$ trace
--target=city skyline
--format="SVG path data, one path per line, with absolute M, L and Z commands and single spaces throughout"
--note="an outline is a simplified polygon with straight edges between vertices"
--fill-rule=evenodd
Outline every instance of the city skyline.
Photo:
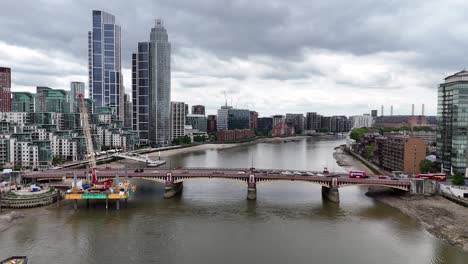
M 86 35 L 90 22 L 89 14 L 93 9 L 106 11 L 113 14 L 122 28 L 122 63 L 125 87 L 128 94 L 131 90 L 131 56 L 136 42 L 146 37 L 145 27 L 157 17 L 163 18 L 175 44 L 173 59 L 173 100 L 206 105 L 207 113 L 213 114 L 224 101 L 224 90 L 235 107 L 254 109 L 263 116 L 286 112 L 299 113 L 317 111 L 327 114 L 361 114 L 384 105 L 394 105 L 394 115 L 410 113 L 411 104 L 426 104 L 426 114 L 435 115 L 437 106 L 436 97 L 437 86 L 444 77 L 463 68 L 465 63 L 459 59 L 461 49 L 466 43 L 464 37 L 451 32 L 442 32 L 441 28 L 457 26 L 456 22 L 464 17 L 460 13 L 453 14 L 452 19 L 436 15 L 436 22 L 418 26 L 418 32 L 412 32 L 409 26 L 413 21 L 408 14 L 421 18 L 427 17 L 431 10 L 443 10 L 461 5 L 453 2 L 438 4 L 426 2 L 405 5 L 389 3 L 378 8 L 369 8 L 362 2 L 352 3 L 357 7 L 370 9 L 362 21 L 357 17 L 349 17 L 338 10 L 333 16 L 312 19 L 299 11 L 305 4 L 297 3 L 286 8 L 278 3 L 232 3 L 229 7 L 233 14 L 246 10 L 243 21 L 236 21 L 225 17 L 218 3 L 200 3 L 200 9 L 190 4 L 151 3 L 145 12 L 123 2 L 117 2 L 111 6 L 104 6 L 103 2 L 90 5 L 68 2 L 63 3 L 53 2 L 38 8 L 34 15 L 24 17 L 25 24 L 34 24 L 38 27 L 32 33 L 20 23 L 14 23 L 17 6 L 13 3 L 6 3 L 0 11 L 4 24 L 10 26 L 0 29 L 3 35 L 12 37 L 0 41 L 0 65 L 12 68 L 12 91 L 34 91 L 36 86 L 45 86 L 67 90 L 71 81 L 88 82 L 87 77 Z M 428 46 L 432 38 L 441 34 L 424 34 L 430 31 L 440 32 L 447 39 L 443 43 L 451 52 L 435 58 L 437 46 Z M 61 24 L 47 29 L 55 34 L 43 34 L 42 24 L 33 21 L 50 16 L 57 20 L 66 15 Z M 326 8 L 335 10 L 335 2 L 322 6 L 308 6 L 310 12 L 317 13 Z M 362 32 L 346 28 L 347 20 L 360 23 Z M 73 13 L 49 13 L 66 4 Z M 402 18 L 398 21 L 399 27 L 392 27 L 391 18 Z M 32 2 L 21 10 L 27 12 L 35 6 Z M 382 32 L 391 33 L 391 40 L 382 37 Z M 311 26 L 315 30 L 304 28 L 301 23 Z M 292 91 L 285 98 L 284 90 Z M 184 9 L 185 15 L 180 15 L 179 9 Z M 285 38 L 273 38 L 281 33 Z M 338 29 L 335 25 L 342 25 L 344 29 Z M 251 29 L 244 23 L 252 23 Z M 332 29 L 323 31 L 320 27 Z M 279 106 L 271 109 L 272 104 Z

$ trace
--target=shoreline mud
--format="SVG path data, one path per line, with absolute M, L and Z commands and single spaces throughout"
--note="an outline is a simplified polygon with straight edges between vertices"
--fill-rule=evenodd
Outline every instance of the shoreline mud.
M 437 195 L 429 196 L 420 196 L 418 195 L 412 196 L 404 194 L 397 190 L 383 187 L 370 187 L 366 195 L 376 200 L 399 210 L 410 217 L 418 221 L 429 233 L 442 240 L 465 251 L 468 251 L 468 225 L 466 224 L 468 220 L 468 208 L 464 207 Z M 335 149 L 334 157 L 339 165 L 347 169 L 358 169 L 363 170 L 372 175 L 371 171 L 365 164 L 343 151 L 341 146 Z

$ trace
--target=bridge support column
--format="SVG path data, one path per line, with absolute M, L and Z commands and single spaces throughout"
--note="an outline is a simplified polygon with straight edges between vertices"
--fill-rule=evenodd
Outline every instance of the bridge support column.
M 339 203 L 339 201 L 340 201 L 338 188 L 334 187 L 330 188 L 322 186 L 322 197 L 332 202 Z
M 256 194 L 256 182 L 255 177 L 252 173 L 250 176 L 249 174 L 248 186 L 247 199 L 250 200 L 256 200 L 257 195 Z
M 181 182 L 179 183 L 166 183 L 165 188 L 164 198 L 171 198 L 177 195 L 182 192 L 183 187 L 183 183 Z

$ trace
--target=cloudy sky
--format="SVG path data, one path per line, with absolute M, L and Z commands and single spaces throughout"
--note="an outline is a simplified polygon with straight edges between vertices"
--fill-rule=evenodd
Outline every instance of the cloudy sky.
M 172 100 L 195 104 L 206 104 L 208 112 L 213 113 L 224 101 L 224 92 L 235 107 L 255 109 L 263 116 L 279 113 L 303 113 L 313 111 L 325 114 L 362 114 L 385 105 L 387 114 L 392 104 L 395 114 L 409 114 L 413 102 L 419 113 L 421 104 L 426 104 L 426 114 L 435 114 L 437 106 L 436 89 L 445 76 L 467 67 L 466 50 L 468 46 L 468 0 L 423 1 L 313 0 L 282 1 L 278 0 L 245 1 L 201 0 L 194 1 L 162 0 L 110 1 L 100 0 L 66 1 L 62 0 L 2 1 L 0 11 L 0 66 L 12 67 L 13 91 L 34 91 L 37 85 L 68 89 L 71 81 L 87 81 L 87 32 L 91 27 L 91 14 L 93 9 L 106 11 L 114 14 L 122 29 L 122 63 L 127 93 L 131 91 L 131 53 L 135 51 L 137 42 L 148 40 L 155 18 L 163 18 L 172 46 Z

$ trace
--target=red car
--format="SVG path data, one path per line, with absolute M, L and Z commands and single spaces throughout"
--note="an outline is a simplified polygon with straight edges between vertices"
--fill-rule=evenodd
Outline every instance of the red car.
M 367 178 L 366 172 L 364 171 L 350 171 L 349 174 L 349 178 L 359 178 L 364 179 L 362 178 Z

